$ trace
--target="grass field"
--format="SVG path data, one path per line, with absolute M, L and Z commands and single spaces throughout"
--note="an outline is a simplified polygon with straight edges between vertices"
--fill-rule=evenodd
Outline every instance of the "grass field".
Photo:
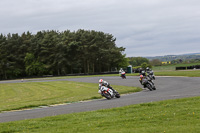
M 200 133 L 200 97 L 194 97 L 192 98 L 188 98 L 155 102 L 133 105 L 122 107 L 110 109 L 100 110 L 88 112 L 76 113 L 43 118 L 27 120 L 12 122 L 4 123 L 0 123 L 0 133 L 22 132 L 29 133 L 27 132 L 48 133 L 110 133 Z
M 188 64 L 173 64 L 169 65 L 155 66 L 153 68 L 154 71 L 175 71 L 176 69 L 176 67 L 182 67 L 189 66 L 200 65 L 200 63 L 190 63 Z
M 179 76 L 194 77 L 200 77 L 200 70 L 193 70 L 189 71 L 172 71 L 174 72 L 169 71 L 165 71 L 155 72 L 155 75 L 158 76 Z
M 155 73 L 155 75 L 160 76 L 179 76 L 194 77 L 199 77 L 200 75 L 200 70 L 175 70 L 176 67 L 189 66 L 200 65 L 200 63 L 191 63 L 189 64 L 182 64 L 170 65 L 166 65 L 153 67 L 153 69 Z
M 100 133 L 134 133 L 196 133 L 200 132 L 200 97 L 188 98 L 146 103 L 117 108 L 93 111 L 89 112 L 75 113 L 57 116 L 11 122 L 4 123 L 0 123 L 0 133 L 22 132 L 53 133 L 57 132 L 62 133 Z M 97 92 L 98 84 L 63 81 L 55 81 L 53 82 L 23 82 L 25 83 L 0 84 L 0 111 L 27 108 L 31 108 L 41 106 L 47 106 L 52 104 L 65 103 L 69 103 L 84 100 L 101 98 Z M 178 76 L 199 77 L 200 73 L 199 69 L 194 71 L 155 71 L 155 76 Z M 122 94 L 131 92 L 140 91 L 141 89 L 139 88 L 123 86 L 112 86 Z M 138 76 L 138 72 L 134 74 L 127 74 L 127 76 Z M 120 76 L 117 74 L 113 74 L 111 75 L 104 75 L 107 76 Z M 73 76 L 67 77 L 55 77 L 58 78 L 73 78 Z M 49 79 L 55 79 L 54 77 Z
M 190 71 L 154 71 L 155 76 L 178 76 L 193 77 L 200 77 L 200 70 L 192 70 Z M 139 76 L 139 73 L 133 73 L 131 74 L 125 74 L 128 76 Z
M 8 83 L 0 84 L 0 112 L 3 111 L 13 110 L 17 109 L 30 108 L 41 106 L 46 106 L 54 104 L 67 103 L 75 102 L 85 100 L 101 98 L 100 94 L 96 93 L 98 92 L 98 83 L 88 83 L 64 81 L 53 81 L 51 82 L 35 82 L 13 83 Z M 141 88 L 132 87 L 124 86 L 120 86 L 112 85 L 113 89 L 114 88 L 121 94 L 133 92 L 141 91 Z

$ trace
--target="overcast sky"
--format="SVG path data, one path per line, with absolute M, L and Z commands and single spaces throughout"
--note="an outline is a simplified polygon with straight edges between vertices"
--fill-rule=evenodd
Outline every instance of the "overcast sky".
M 75 31 L 79 29 L 100 31 L 111 34 L 117 39 L 115 44 L 119 47 L 122 46 L 126 48 L 125 53 L 127 57 L 146 56 L 159 56 L 161 55 L 193 53 L 200 52 L 200 0 L 1 0 L 0 5 L 0 33 L 5 35 L 9 33 L 17 33 L 21 34 L 28 31 L 35 35 L 38 31 L 47 30 L 53 30 L 64 31 L 66 30 Z

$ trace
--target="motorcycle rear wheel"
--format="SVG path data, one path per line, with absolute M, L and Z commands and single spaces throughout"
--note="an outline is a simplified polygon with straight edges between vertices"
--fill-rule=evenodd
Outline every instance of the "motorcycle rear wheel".
M 120 95 L 117 91 L 115 97 L 118 98 L 120 98 Z

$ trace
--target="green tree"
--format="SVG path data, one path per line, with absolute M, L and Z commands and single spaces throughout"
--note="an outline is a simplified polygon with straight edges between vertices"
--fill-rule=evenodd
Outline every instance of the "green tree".
M 7 79 L 7 75 L 8 65 L 8 59 L 7 58 L 8 52 L 6 47 L 7 43 L 6 37 L 1 34 L 0 37 L 0 79 Z
M 158 66 L 162 65 L 162 62 L 158 59 L 154 59 L 150 61 L 150 64 L 153 66 Z
M 129 57 L 129 64 L 133 66 L 133 67 L 137 66 L 141 66 L 142 63 L 146 63 L 149 64 L 149 60 L 147 58 L 141 57 Z
M 126 55 L 122 54 L 125 48 L 121 47 L 117 47 L 115 43 L 116 39 L 112 34 L 104 33 L 104 32 L 84 30 L 81 29 L 73 32 L 71 32 L 68 30 L 63 32 L 53 31 L 40 31 L 33 35 L 30 32 L 22 33 L 22 35 L 14 34 L 9 34 L 5 36 L 1 34 L 0 37 L 0 73 L 1 79 L 14 78 L 25 76 L 26 74 L 30 76 L 45 74 L 64 75 L 70 73 L 90 73 L 110 71 L 114 68 L 118 68 L 120 67 L 127 66 L 127 62 Z M 42 70 L 45 68 L 45 71 Z
M 36 59 L 35 58 L 33 54 L 29 53 L 27 53 L 25 59 L 24 58 L 25 66 L 25 70 L 27 75 L 31 76 L 35 75 L 33 76 L 38 76 L 43 74 L 45 71 L 44 65 Z
M 142 69 L 146 69 L 148 66 L 149 65 L 145 62 L 141 64 Z

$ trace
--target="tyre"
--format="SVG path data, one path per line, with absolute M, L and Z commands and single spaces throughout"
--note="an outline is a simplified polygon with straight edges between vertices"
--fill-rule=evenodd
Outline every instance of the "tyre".
M 109 100 L 110 98 L 111 100 L 111 96 L 108 92 L 104 91 L 103 94 L 105 98 Z
M 153 90 L 150 84 L 148 84 L 146 85 L 149 90 L 152 91 Z
M 116 98 L 120 98 L 120 95 L 117 91 L 115 95 Z

